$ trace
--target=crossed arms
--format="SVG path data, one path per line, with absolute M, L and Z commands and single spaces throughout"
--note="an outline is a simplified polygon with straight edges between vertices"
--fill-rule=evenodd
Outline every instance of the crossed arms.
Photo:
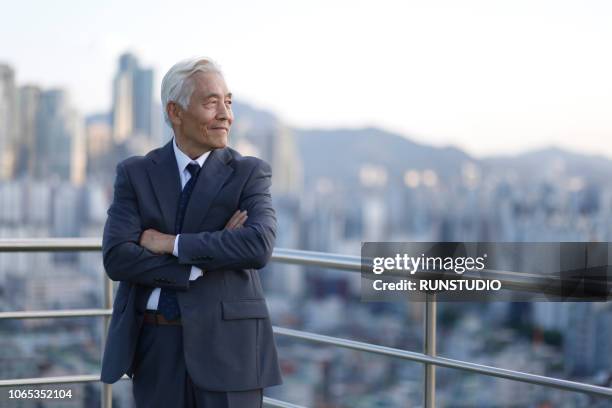
M 233 215 L 222 230 L 196 233 L 181 233 L 178 245 L 178 257 L 171 255 L 175 236 L 162 233 L 152 229 L 143 230 L 136 195 L 124 163 L 120 163 L 117 167 L 113 201 L 109 209 L 103 236 L 103 262 L 108 276 L 114 281 L 126 281 L 152 287 L 165 287 L 184 291 L 188 289 L 191 265 L 207 271 L 232 269 L 261 268 L 267 263 L 273 250 L 276 234 L 276 219 L 269 192 L 271 183 L 271 168 L 266 162 L 257 160 L 240 195 L 239 206 L 245 212 L 238 212 Z

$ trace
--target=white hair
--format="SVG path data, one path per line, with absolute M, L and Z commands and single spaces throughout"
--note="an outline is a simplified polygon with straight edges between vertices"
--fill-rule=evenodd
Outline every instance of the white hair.
M 179 104 L 183 109 L 187 109 L 193 92 L 195 88 L 191 76 L 197 72 L 215 72 L 222 75 L 219 65 L 210 58 L 206 57 L 198 57 L 184 60 L 177 63 L 166 73 L 162 81 L 161 90 L 161 96 L 165 122 L 172 128 L 172 124 L 168 116 L 167 107 L 168 103 L 173 102 Z

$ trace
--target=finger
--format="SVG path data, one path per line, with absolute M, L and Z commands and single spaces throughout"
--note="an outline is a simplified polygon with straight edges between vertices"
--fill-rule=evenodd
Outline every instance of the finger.
M 245 222 L 248 217 L 248 215 L 246 211 L 246 209 L 241 216 L 240 222 L 243 223 Z
M 231 218 L 228 222 L 226 227 L 229 229 L 237 228 L 236 227 L 237 223 L 238 224 L 240 217 L 240 213 L 238 210 Z
M 228 221 L 225 226 L 225 228 L 229 229 L 232 228 L 235 223 L 236 219 L 236 218 L 238 215 L 238 211 L 236 211 Z
M 238 210 L 232 218 L 233 224 L 234 226 L 238 223 L 242 216 L 242 212 Z
M 244 211 L 242 211 L 236 216 L 235 221 L 235 225 L 239 224 L 244 218 L 246 214 L 246 212 Z
M 238 224 L 244 217 L 246 215 L 246 211 L 238 211 L 238 212 L 233 218 L 233 224 L 234 226 Z
M 242 227 L 246 221 L 248 217 L 246 214 L 244 214 L 239 221 L 236 227 L 237 228 Z
M 235 212 L 233 217 L 232 218 L 234 222 L 235 225 L 236 223 L 236 222 L 242 218 L 243 211 L 241 211 L 239 210 Z

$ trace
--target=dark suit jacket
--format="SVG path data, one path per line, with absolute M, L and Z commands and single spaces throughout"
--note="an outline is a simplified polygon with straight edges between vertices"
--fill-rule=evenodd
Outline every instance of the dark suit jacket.
M 187 207 L 178 249 L 179 257 L 155 254 L 139 245 L 140 234 L 150 227 L 164 233 L 173 233 L 181 186 L 175 155 L 171 141 L 163 147 L 152 151 L 145 156 L 132 157 L 118 164 L 114 193 L 103 235 L 103 260 L 108 277 L 119 282 L 103 358 L 101 378 L 104 383 L 114 383 L 125 373 L 132 376 L 132 363 L 148 297 L 155 286 L 176 289 L 182 319 L 184 351 L 187 369 L 196 386 L 213 391 L 239 391 L 281 384 L 281 378 L 271 324 L 257 269 L 262 268 L 269 260 L 275 243 L 276 219 L 270 196 L 271 170 L 267 163 L 254 157 L 244 157 L 229 147 L 213 150 L 203 166 Z M 224 226 L 237 209 L 248 210 L 248 219 L 242 228 L 225 231 Z M 189 282 L 192 264 L 204 270 L 204 276 Z

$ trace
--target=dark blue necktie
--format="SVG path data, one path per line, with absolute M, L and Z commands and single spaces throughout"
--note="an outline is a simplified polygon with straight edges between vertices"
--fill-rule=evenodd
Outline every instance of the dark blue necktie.
M 189 163 L 187 169 L 191 175 L 191 177 L 185 185 L 181 193 L 175 221 L 175 234 L 179 234 L 181 231 L 186 208 L 201 168 L 197 163 Z M 158 310 L 167 320 L 176 320 L 180 315 L 180 311 L 175 290 L 166 288 L 162 288 L 159 299 Z

